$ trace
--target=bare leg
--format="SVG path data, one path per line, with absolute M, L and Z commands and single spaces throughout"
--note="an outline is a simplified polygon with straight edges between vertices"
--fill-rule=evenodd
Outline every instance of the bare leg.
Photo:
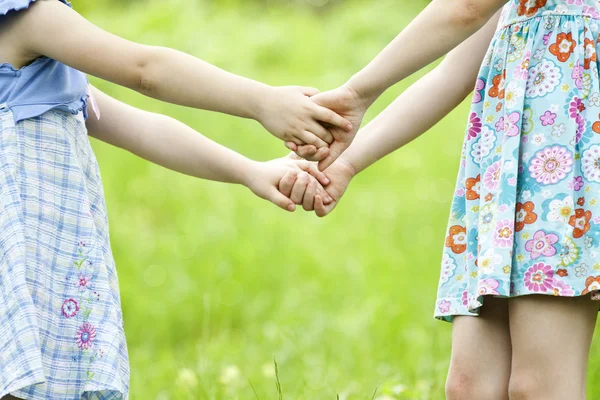
M 512 346 L 512 366 L 509 390 L 511 400 L 525 399 L 530 400 L 584 400 L 586 396 L 586 374 L 590 348 L 598 312 L 598 303 L 585 296 L 572 298 L 543 295 L 527 295 L 509 299 L 509 315 Z
M 480 316 L 456 316 L 453 322 L 452 335 L 452 353 L 446 386 L 446 392 L 447 400 L 508 400 L 508 386 L 511 367 L 511 343 L 508 322 L 508 308 L 507 299 L 496 298 L 485 295 Z

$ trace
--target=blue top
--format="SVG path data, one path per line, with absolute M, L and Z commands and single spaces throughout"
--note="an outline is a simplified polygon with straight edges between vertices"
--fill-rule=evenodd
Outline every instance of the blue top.
M 41 115 L 51 109 L 61 109 L 75 114 L 82 110 L 85 118 L 87 118 L 88 82 L 86 75 L 79 71 L 47 57 L 40 57 L 25 67 L 18 69 L 7 63 L 0 64 L 0 104 L 5 103 L 13 113 L 16 122 Z M 0 25 L 7 12 L 23 10 L 36 0 L 0 0 Z M 67 5 L 71 6 L 67 0 L 59 0 Z

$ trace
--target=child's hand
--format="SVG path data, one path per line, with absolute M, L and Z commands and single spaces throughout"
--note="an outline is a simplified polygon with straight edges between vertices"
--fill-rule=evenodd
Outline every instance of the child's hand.
M 296 159 L 295 155 L 266 162 L 257 162 L 254 164 L 255 168 L 248 172 L 246 186 L 254 193 L 258 196 L 275 204 L 285 210 L 292 212 L 296 209 L 296 204 L 302 204 L 302 197 L 298 197 L 309 187 L 327 203 L 332 201 L 322 186 L 329 184 L 329 180 L 322 171 L 321 173 L 315 164 L 305 160 Z M 280 183 L 286 177 L 293 177 L 299 188 L 293 193 L 290 191 L 283 194 L 280 190 Z M 301 188 L 304 188 L 301 193 Z
M 315 103 L 331 110 L 348 120 L 352 126 L 352 130 L 345 130 L 335 126 L 328 127 L 329 131 L 332 135 L 334 140 L 330 145 L 328 155 L 324 158 L 317 158 L 312 154 L 313 150 L 310 146 L 296 146 L 298 143 L 286 143 L 287 147 L 296 152 L 299 156 L 312 161 L 319 161 L 319 169 L 324 170 L 328 167 L 350 146 L 360 127 L 361 123 L 370 101 L 361 99 L 359 95 L 348 86 L 346 85 L 336 89 L 316 95 L 311 98 Z
M 305 211 L 315 211 L 319 217 L 323 217 L 329 214 L 337 205 L 355 174 L 355 170 L 351 164 L 345 160 L 340 158 L 324 172 L 329 181 L 324 197 L 314 186 L 308 185 L 305 182 L 295 178 L 292 174 L 288 174 L 283 178 L 279 184 L 280 189 L 283 194 L 295 196 L 296 199 L 302 199 L 302 204 Z
M 310 156 L 312 161 L 324 160 L 329 154 L 329 144 L 335 141 L 331 131 L 335 129 L 341 132 L 351 132 L 354 128 L 349 121 L 327 108 L 312 101 L 310 97 L 317 94 L 318 90 L 310 88 L 287 86 L 285 87 L 270 87 L 256 118 L 268 131 L 278 138 L 286 142 L 288 148 L 299 146 L 303 146 L 303 154 Z M 325 128 L 320 122 L 327 124 L 331 128 Z

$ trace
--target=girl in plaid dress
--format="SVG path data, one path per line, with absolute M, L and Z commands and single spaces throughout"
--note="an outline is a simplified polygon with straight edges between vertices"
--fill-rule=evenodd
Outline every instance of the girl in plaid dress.
M 311 144 L 314 157 L 325 157 L 333 137 L 318 121 L 351 130 L 348 122 L 334 113 L 313 103 L 308 97 L 316 93 L 314 89 L 294 87 L 275 88 L 228 73 L 185 54 L 173 50 L 135 44 L 101 31 L 72 10 L 66 0 L 0 0 L 0 197 L 0 398 L 59 400 L 72 399 L 124 399 L 128 398 L 129 370 L 116 270 L 110 246 L 106 209 L 98 166 L 87 134 L 163 166 L 195 177 L 245 185 L 254 193 L 291 212 L 296 204 L 277 190 L 278 181 L 289 172 L 298 175 L 312 192 L 325 195 L 319 183 L 326 184 L 326 177 L 307 162 L 287 158 L 264 163 L 251 161 L 210 141 L 178 121 L 127 106 L 89 86 L 82 71 L 134 89 L 149 96 L 174 103 L 256 119 L 276 137 L 298 144 Z

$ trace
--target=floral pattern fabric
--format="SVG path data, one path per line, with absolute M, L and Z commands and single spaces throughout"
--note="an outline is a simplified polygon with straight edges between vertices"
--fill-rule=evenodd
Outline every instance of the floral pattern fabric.
M 6 106 L 0 104 L 0 255 L 0 399 L 9 393 L 18 398 L 37 400 L 123 400 L 128 397 L 129 369 L 116 271 L 110 245 L 107 214 L 99 169 L 88 138 L 82 113 L 76 115 L 56 110 L 46 112 L 40 116 L 15 123 L 12 113 Z
M 483 62 L 475 87 L 442 259 L 442 266 L 434 317 L 449 322 L 457 315 L 478 315 L 485 296 L 512 297 L 533 294 L 560 296 L 579 296 L 591 294 L 591 299 L 600 300 L 600 86 L 597 51 L 600 45 L 600 0 L 511 0 L 503 9 L 499 25 Z

